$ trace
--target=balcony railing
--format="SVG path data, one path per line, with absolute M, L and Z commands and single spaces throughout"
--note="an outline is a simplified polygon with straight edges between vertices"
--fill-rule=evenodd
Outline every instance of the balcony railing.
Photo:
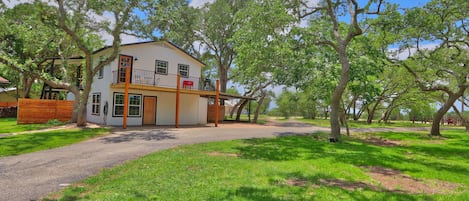
M 131 75 L 131 84 L 136 84 L 153 86 L 171 88 L 176 88 L 177 86 L 176 79 L 177 81 L 177 74 L 159 74 L 154 71 L 145 70 L 139 69 L 133 69 Z M 203 90 L 203 83 L 199 77 L 185 77 L 181 76 L 180 82 L 180 87 L 184 89 L 195 90 Z M 112 72 L 113 74 L 113 84 L 121 83 L 125 83 L 125 73 L 121 72 L 121 76 L 119 76 L 119 72 L 117 70 Z

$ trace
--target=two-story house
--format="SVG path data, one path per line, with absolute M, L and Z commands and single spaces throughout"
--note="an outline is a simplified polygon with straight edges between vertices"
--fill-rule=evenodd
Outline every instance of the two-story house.
M 194 125 L 207 123 L 208 98 L 216 92 L 203 90 L 201 79 L 201 69 L 205 64 L 187 53 L 169 41 L 157 41 L 155 42 L 145 42 L 122 45 L 117 59 L 104 67 L 93 79 L 94 79 L 87 106 L 87 120 L 94 123 L 108 125 L 122 125 L 124 112 L 124 97 L 126 68 L 130 68 L 130 78 L 127 125 L 175 125 L 176 108 L 177 77 L 180 73 L 179 125 Z M 105 47 L 95 52 L 95 60 L 111 52 L 111 48 Z

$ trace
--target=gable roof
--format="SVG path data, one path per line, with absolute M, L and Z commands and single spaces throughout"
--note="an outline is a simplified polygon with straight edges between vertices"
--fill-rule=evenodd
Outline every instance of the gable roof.
M 166 45 L 179 53 L 187 56 L 191 59 L 198 63 L 202 66 L 206 66 L 206 64 L 192 55 L 187 52 L 173 43 L 165 39 L 163 39 L 159 41 L 152 41 L 140 42 L 124 44 L 121 44 L 120 47 L 132 46 L 137 45 L 155 43 L 162 43 Z M 112 48 L 112 46 L 106 46 L 104 47 L 99 49 L 93 52 L 93 54 L 96 54 L 106 50 Z M 82 56 L 74 56 L 72 57 L 67 58 L 69 59 L 76 60 L 81 60 L 85 58 Z M 59 57 L 48 57 L 50 58 L 45 58 L 49 60 L 58 59 L 62 59 Z
M 200 60 L 187 52 L 173 43 L 165 39 L 163 39 L 159 41 L 150 41 L 131 43 L 125 44 L 121 44 L 120 47 L 132 46 L 144 44 L 159 43 L 165 44 L 166 45 L 175 50 L 181 54 L 188 56 L 197 63 L 198 63 L 202 66 L 206 66 L 207 65 Z M 112 46 L 106 46 L 104 47 L 99 49 L 93 52 L 93 54 L 97 54 L 98 53 L 112 48 Z
M 9 84 L 10 84 L 9 80 L 6 79 L 0 76 L 0 84 L 6 84 L 4 85 Z

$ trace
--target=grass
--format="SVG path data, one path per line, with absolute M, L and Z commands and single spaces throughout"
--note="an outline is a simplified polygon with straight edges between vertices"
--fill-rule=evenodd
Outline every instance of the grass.
M 252 122 L 254 118 L 254 114 L 251 114 L 250 119 L 248 118 L 250 117 L 246 114 L 241 114 L 240 117 L 240 121 L 250 121 Z M 259 115 L 257 123 L 258 124 L 264 125 L 266 122 L 267 115 Z M 236 113 L 235 115 L 234 113 L 233 118 L 229 118 L 231 117 L 228 115 L 225 116 L 225 120 L 233 121 L 236 120 Z
M 432 125 L 430 124 L 423 124 L 418 122 L 414 123 L 410 121 L 393 121 L 389 123 L 383 123 L 385 122 L 378 123 L 374 120 L 372 124 L 367 124 L 366 121 L 361 120 L 357 121 L 349 120 L 348 123 L 350 128 L 386 128 L 407 127 L 429 127 Z M 329 127 L 330 127 L 330 120 L 328 119 L 305 119 L 301 117 L 297 118 L 294 119 L 296 120 L 316 126 Z
M 366 143 L 357 138 L 350 138 L 337 144 L 327 143 L 327 133 L 319 133 L 303 136 L 291 136 L 272 138 L 228 141 L 184 146 L 155 153 L 110 169 L 105 169 L 100 173 L 51 196 L 48 200 L 220 200 L 271 200 L 275 201 L 284 200 L 469 200 L 469 180 L 467 176 L 469 172 L 469 136 L 461 130 L 443 130 L 444 138 L 430 138 L 424 133 L 417 132 L 403 133 L 384 132 L 376 133 L 375 137 L 387 138 L 401 141 L 405 146 L 384 147 Z M 413 178 L 421 180 L 440 180 L 459 184 L 458 188 L 447 194 L 415 194 L 398 191 L 382 190 L 379 184 L 374 184 L 376 188 L 365 187 L 349 190 L 338 186 L 321 184 L 322 180 L 338 179 L 352 184 L 361 182 L 374 183 L 363 166 L 379 166 L 401 171 Z M 291 179 L 305 181 L 305 185 L 288 185 Z
M 42 124 L 25 124 L 17 125 L 17 119 L 15 118 L 0 118 L 0 134 L 4 134 L 21 132 L 35 130 L 43 129 L 55 126 L 61 125 L 64 124 L 56 121 L 51 121 L 50 123 Z
M 93 128 L 91 129 L 68 129 L 51 131 L 28 134 L 13 135 L 4 137 L 0 137 L 0 157 L 23 154 L 43 150 L 50 149 L 67 145 L 71 144 L 101 135 L 109 131 L 109 129 L 105 128 Z

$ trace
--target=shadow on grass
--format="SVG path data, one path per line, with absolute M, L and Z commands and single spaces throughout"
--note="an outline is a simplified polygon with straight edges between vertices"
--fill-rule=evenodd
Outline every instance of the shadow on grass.
M 409 146 L 393 147 L 384 147 L 367 144 L 361 141 L 352 139 L 334 144 L 321 139 L 315 139 L 314 134 L 305 136 L 289 136 L 266 139 L 254 139 L 244 140 L 245 146 L 236 147 L 239 151 L 242 158 L 253 160 L 276 161 L 305 160 L 313 160 L 327 157 L 339 163 L 344 163 L 356 166 L 378 166 L 405 171 L 417 173 L 423 170 L 414 168 L 410 164 L 423 166 L 436 171 L 446 171 L 464 175 L 469 175 L 469 168 L 455 163 L 447 164 L 430 158 L 444 158 L 454 157 L 455 160 L 462 161 L 466 161 L 465 157 L 469 155 L 469 147 L 465 147 L 451 146 L 443 144 L 431 145 L 421 144 Z M 425 157 L 429 157 L 429 160 L 416 160 L 408 157 L 403 153 L 413 153 Z M 427 139 L 419 134 L 414 134 L 406 139 Z
M 330 195 L 325 195 L 328 197 L 334 197 L 335 192 L 340 192 L 340 194 L 346 195 L 347 199 L 358 200 L 396 200 L 394 199 L 403 200 L 421 200 L 423 196 L 427 201 L 432 196 L 422 195 L 418 198 L 414 195 L 406 193 L 405 191 L 397 190 L 392 191 L 385 189 L 380 186 L 367 183 L 360 181 L 355 181 L 340 179 L 338 179 L 331 175 L 321 173 L 307 176 L 300 172 L 293 172 L 282 175 L 278 175 L 275 177 L 290 178 L 289 182 L 285 183 L 274 182 L 272 185 L 276 184 L 284 188 L 292 185 L 291 179 L 295 179 L 298 181 L 304 181 L 295 187 L 306 189 L 315 189 L 320 188 L 327 189 L 326 192 L 331 192 Z M 368 193 L 368 197 L 364 195 L 364 191 L 373 193 L 373 196 Z M 340 198 L 336 197 L 334 198 L 341 200 Z
M 284 200 L 286 199 L 275 198 L 273 195 L 273 191 L 272 193 L 269 189 L 265 189 L 253 187 L 242 186 L 242 187 L 237 188 L 235 191 L 229 192 L 226 198 L 221 199 L 219 198 L 214 198 L 208 199 L 213 201 L 218 200 L 241 200 L 238 198 L 243 198 L 242 200 L 263 201 L 279 201 Z
M 144 131 L 134 131 L 126 134 L 122 134 L 118 136 L 114 137 L 108 137 L 100 139 L 105 143 L 118 143 L 127 142 L 135 140 L 156 141 L 166 140 L 171 139 L 177 139 L 174 135 L 169 132 L 165 130 L 148 130 Z
M 380 153 L 381 149 L 374 146 L 363 144 L 344 142 L 333 144 L 327 142 L 321 139 L 315 139 L 314 134 L 313 135 L 291 136 L 286 136 L 274 138 L 250 139 L 243 141 L 247 146 L 237 147 L 242 158 L 255 160 L 278 161 L 305 159 L 314 159 L 328 157 L 335 157 L 339 160 L 346 156 L 346 161 L 359 162 L 366 158 L 366 163 L 382 161 L 380 160 L 375 160 L 371 157 L 363 157 L 368 155 L 371 153 Z M 333 153 L 341 150 L 345 150 L 338 154 Z M 388 158 L 394 161 L 400 159 Z
M 250 186 L 242 186 L 229 192 L 228 193 L 225 198 L 212 198 L 208 200 L 243 200 L 264 201 L 295 200 L 404 200 L 408 201 L 425 200 L 432 200 L 432 196 L 428 195 L 423 195 L 409 194 L 405 192 L 397 190 L 395 191 L 389 191 L 379 186 L 373 185 L 358 181 L 352 181 L 340 180 L 332 176 L 325 174 L 318 174 L 307 176 L 300 172 L 294 172 L 281 175 L 272 176 L 271 178 L 282 178 L 289 179 L 294 178 L 298 180 L 299 182 L 293 185 L 291 180 L 285 181 L 272 180 L 269 188 L 262 188 Z M 311 193 L 312 191 L 321 188 L 320 192 Z
M 15 155 L 48 149 L 59 147 L 67 145 L 87 139 L 99 135 L 108 131 L 108 129 L 99 128 L 97 129 L 81 129 L 61 130 L 45 132 L 30 134 L 24 134 L 4 137 L 0 138 L 0 156 L 6 156 Z

